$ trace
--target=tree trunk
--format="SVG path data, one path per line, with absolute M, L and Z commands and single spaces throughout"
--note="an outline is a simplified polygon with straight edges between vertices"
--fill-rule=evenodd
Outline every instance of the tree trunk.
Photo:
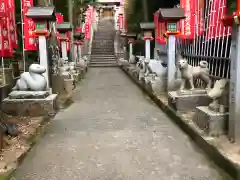
M 142 0 L 142 5 L 143 9 L 144 19 L 145 22 L 149 21 L 148 12 L 148 5 L 147 0 Z
M 46 0 L 38 0 L 38 2 L 37 0 L 38 4 L 37 2 L 38 6 L 46 6 Z

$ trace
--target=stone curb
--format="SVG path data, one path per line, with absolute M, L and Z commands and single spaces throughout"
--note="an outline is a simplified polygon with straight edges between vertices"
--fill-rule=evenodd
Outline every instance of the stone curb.
M 226 158 L 216 147 L 205 140 L 204 139 L 200 134 L 186 123 L 182 118 L 182 117 L 177 114 L 172 108 L 165 104 L 158 98 L 152 93 L 148 91 L 129 73 L 122 67 L 120 67 L 127 76 L 144 92 L 152 99 L 157 106 L 169 116 L 171 120 L 175 123 L 193 140 L 197 146 L 201 148 L 211 160 L 228 174 L 234 179 L 236 180 L 240 180 L 240 167 L 234 163 L 229 159 Z
M 45 119 L 43 119 L 41 123 L 37 129 L 36 128 L 36 133 L 35 133 L 27 139 L 27 142 L 29 142 L 29 147 L 24 153 L 20 155 L 16 161 L 17 164 L 16 167 L 10 170 L 2 175 L 0 175 L 0 180 L 16 180 L 15 176 L 14 178 L 15 173 L 17 170 L 19 166 L 20 166 L 24 159 L 33 147 L 42 136 L 44 136 L 45 133 L 49 123 L 50 123 L 52 118 L 47 120 Z

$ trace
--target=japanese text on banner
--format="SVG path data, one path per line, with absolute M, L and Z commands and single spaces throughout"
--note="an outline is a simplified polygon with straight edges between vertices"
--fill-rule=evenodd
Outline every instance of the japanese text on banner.
M 9 16 L 9 23 L 10 27 L 9 28 L 10 32 L 11 44 L 12 48 L 17 48 L 18 46 L 17 32 L 16 21 L 15 5 L 15 1 L 13 0 L 8 0 Z
M 181 33 L 183 38 L 189 39 L 193 39 L 195 35 L 195 8 L 196 10 L 195 4 L 195 0 L 181 0 L 180 3 L 180 7 L 184 9 L 184 14 L 186 18 L 180 21 L 182 22 L 180 24 L 181 28 Z
M 1 5 L 0 8 L 0 14 L 4 15 L 3 16 L 1 19 L 0 30 L 0 36 L 1 38 L 0 43 L 1 41 L 0 48 L 0 52 L 1 50 L 0 56 L 3 57 L 9 57 L 13 56 L 13 49 L 11 44 L 10 33 L 10 19 L 9 14 L 10 16 L 9 4 L 8 0 L 0 0 Z
M 90 40 L 91 30 L 92 17 L 93 13 L 93 8 L 91 5 L 87 10 L 85 22 L 85 28 L 84 30 L 85 34 L 85 38 L 86 40 Z
M 30 19 L 25 16 L 25 15 L 27 12 L 29 7 L 33 6 L 33 0 L 22 0 L 23 14 L 24 14 L 23 18 L 24 26 L 24 46 L 25 50 L 36 50 L 37 48 L 36 40 L 34 35 L 33 33 L 34 29 L 35 31 L 36 25 L 33 20 Z

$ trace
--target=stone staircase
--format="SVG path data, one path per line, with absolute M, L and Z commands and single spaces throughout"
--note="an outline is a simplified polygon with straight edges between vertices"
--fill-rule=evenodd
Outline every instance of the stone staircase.
M 104 19 L 106 20 L 100 20 L 98 26 L 98 31 L 95 32 L 92 44 L 91 59 L 90 63 L 90 67 L 114 67 L 118 66 L 114 52 L 114 38 L 115 34 L 114 25 L 113 21 L 109 19 Z

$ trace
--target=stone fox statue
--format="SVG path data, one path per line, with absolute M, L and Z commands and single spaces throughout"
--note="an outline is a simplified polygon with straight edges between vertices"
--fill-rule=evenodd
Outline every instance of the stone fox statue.
M 28 91 L 26 90 L 33 91 L 42 91 L 46 90 L 47 82 L 45 78 L 42 74 L 47 71 L 46 70 L 45 67 L 42 66 L 38 64 L 31 64 L 29 68 L 29 72 L 25 72 L 21 74 L 20 79 L 17 80 L 16 84 L 13 88 L 13 90 Z
M 207 86 L 205 87 L 210 88 L 211 86 L 211 81 L 210 81 L 208 65 L 207 61 L 200 61 L 199 66 L 193 66 L 189 65 L 186 59 L 182 58 L 181 57 L 177 63 L 177 64 L 181 73 L 182 80 L 180 90 L 182 90 L 185 88 L 186 84 L 186 82 L 189 82 L 190 86 L 190 89 L 193 90 L 195 89 L 194 82 L 198 79 L 199 79 L 203 80 L 206 84 Z
M 209 104 L 209 107 L 213 110 L 217 111 L 218 112 L 220 111 L 220 107 L 223 107 L 224 111 L 226 109 L 228 109 L 229 103 L 229 80 L 227 79 L 221 79 L 216 81 L 213 88 L 207 92 L 208 96 L 212 99 L 213 99 L 213 102 Z

